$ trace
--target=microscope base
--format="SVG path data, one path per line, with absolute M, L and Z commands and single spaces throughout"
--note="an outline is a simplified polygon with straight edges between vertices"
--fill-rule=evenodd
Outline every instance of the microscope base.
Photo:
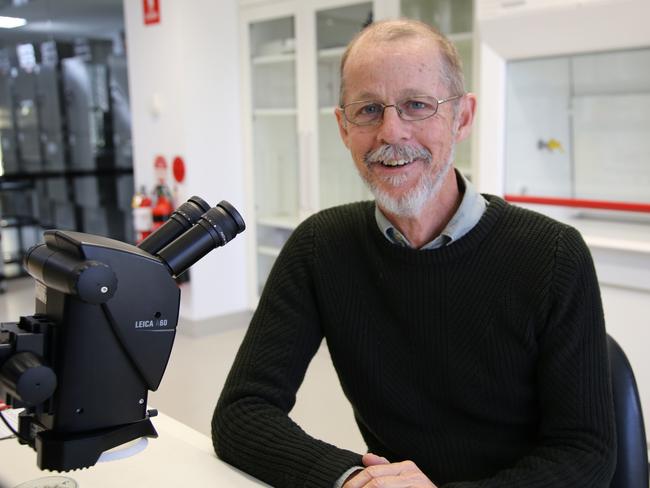
M 94 431 L 77 433 L 62 433 L 51 431 L 42 431 L 37 434 L 33 446 L 37 453 L 37 463 L 39 468 L 43 470 L 60 471 L 66 471 L 85 468 L 95 465 L 102 453 L 113 448 L 141 437 L 159 437 L 150 419 L 148 417 L 142 420 L 128 424 Z

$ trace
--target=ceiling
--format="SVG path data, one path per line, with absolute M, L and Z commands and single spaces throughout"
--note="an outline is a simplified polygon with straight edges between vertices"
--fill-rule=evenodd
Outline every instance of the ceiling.
M 95 39 L 110 39 L 123 30 L 123 0 L 0 0 L 0 16 L 8 16 L 25 18 L 28 22 L 25 26 L 12 29 L 0 29 L 0 43 L 5 45 L 14 43 L 31 41 L 36 42 L 50 39 L 71 40 L 81 37 L 89 37 Z

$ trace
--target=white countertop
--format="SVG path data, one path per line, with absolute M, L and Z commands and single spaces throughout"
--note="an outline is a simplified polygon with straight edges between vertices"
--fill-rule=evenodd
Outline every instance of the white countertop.
M 13 438 L 0 440 L 0 488 L 10 488 L 31 480 L 52 476 L 64 476 L 74 479 L 80 488 L 111 488 L 118 487 L 159 488 L 185 486 L 200 486 L 245 488 L 269 486 L 220 461 L 215 455 L 211 441 L 208 437 L 165 415 L 161 414 L 151 420 L 160 436 L 156 439 L 149 439 L 148 445 L 143 451 L 125 459 L 100 463 L 88 469 L 74 471 L 66 473 L 56 473 L 39 470 L 36 464 L 36 452 L 27 446 L 21 445 Z
M 544 205 L 517 204 L 523 207 L 531 209 L 550 216 L 571 225 L 581 232 L 585 241 L 591 248 L 595 248 L 638 253 L 650 254 L 650 216 L 646 214 L 634 214 L 627 212 L 606 211 L 583 209 L 577 209 Z
M 650 225 L 637 223 L 602 221 L 582 218 L 584 219 L 572 219 L 567 222 L 575 227 L 580 231 L 584 238 L 586 243 L 591 247 L 605 248 L 615 250 L 626 251 L 650 254 Z

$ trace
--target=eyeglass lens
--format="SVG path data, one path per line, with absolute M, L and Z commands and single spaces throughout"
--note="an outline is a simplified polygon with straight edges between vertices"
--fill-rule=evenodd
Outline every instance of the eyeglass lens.
M 367 125 L 378 123 L 383 117 L 384 110 L 390 107 L 394 107 L 397 111 L 399 116 L 404 120 L 421 120 L 433 116 L 436 112 L 438 108 L 438 100 L 432 97 L 416 97 L 400 101 L 395 104 L 385 105 L 380 102 L 374 101 L 368 101 L 352 102 L 344 107 L 344 112 L 346 119 L 352 123 L 359 125 Z

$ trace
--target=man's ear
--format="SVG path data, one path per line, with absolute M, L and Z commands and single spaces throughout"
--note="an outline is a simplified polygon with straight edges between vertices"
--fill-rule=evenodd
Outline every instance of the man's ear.
M 460 107 L 456 122 L 456 132 L 455 142 L 457 143 L 465 139 L 470 136 L 473 121 L 475 116 L 477 103 L 476 95 L 472 93 L 466 93 L 460 101 L 461 106 Z
M 348 140 L 349 134 L 347 120 L 346 122 L 342 109 L 339 107 L 335 107 L 335 114 L 337 121 L 341 138 L 345 146 L 349 148 Z

